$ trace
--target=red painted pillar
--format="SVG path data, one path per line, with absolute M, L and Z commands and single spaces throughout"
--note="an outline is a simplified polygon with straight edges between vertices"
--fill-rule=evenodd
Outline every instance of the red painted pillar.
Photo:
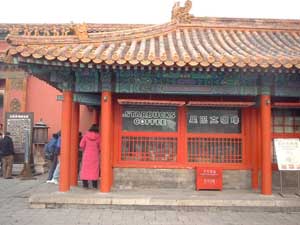
M 189 161 L 188 160 L 187 142 L 186 144 L 187 137 L 186 139 L 187 131 L 187 125 L 186 118 L 187 114 L 186 111 L 186 107 L 182 106 L 178 108 L 178 131 L 179 136 L 178 139 L 178 145 L 177 162 L 181 164 L 185 164 Z
M 73 93 L 70 91 L 63 91 L 62 115 L 61 138 L 60 164 L 60 172 L 59 187 L 59 191 L 64 192 L 65 192 L 69 191 L 70 187 L 70 144 L 71 132 L 72 110 L 72 105 Z
M 76 102 L 73 103 L 72 112 L 71 139 L 71 146 L 70 165 L 70 185 L 73 186 L 77 186 L 78 168 L 78 158 L 79 138 L 79 103 L 74 103 Z
M 260 105 L 261 107 L 261 133 L 262 141 L 261 139 L 262 149 L 262 191 L 261 189 L 262 194 L 267 195 L 271 195 L 272 193 L 272 177 L 271 144 L 271 100 L 269 95 L 262 95 L 260 99 L 261 101 Z
M 101 180 L 100 191 L 103 192 L 109 192 L 111 187 L 112 175 L 112 168 L 111 153 L 112 147 L 113 145 L 111 141 L 112 123 L 112 95 L 110 91 L 104 91 L 102 92 L 101 101 Z
M 252 146 L 251 150 L 252 154 L 251 153 L 252 165 L 252 189 L 257 190 L 259 185 L 258 184 L 258 150 L 257 145 L 258 147 L 257 130 L 258 126 L 257 113 L 255 109 L 251 109 L 251 123 L 250 140 L 251 144 L 252 142 L 251 148 Z

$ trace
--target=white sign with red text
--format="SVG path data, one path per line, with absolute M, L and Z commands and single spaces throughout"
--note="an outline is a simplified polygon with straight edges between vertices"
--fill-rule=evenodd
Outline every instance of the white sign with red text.
M 287 138 L 283 139 L 274 139 L 274 145 L 276 153 L 278 168 L 280 170 L 291 170 L 295 171 L 296 170 L 300 170 L 300 139 L 294 138 Z

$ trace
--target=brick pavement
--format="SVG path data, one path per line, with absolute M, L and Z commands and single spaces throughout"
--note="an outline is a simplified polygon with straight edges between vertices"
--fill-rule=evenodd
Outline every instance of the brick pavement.
M 57 186 L 53 185 L 45 184 L 45 176 L 41 176 L 36 180 L 32 180 L 22 181 L 18 179 L 8 180 L 0 178 L 0 225 L 55 225 L 84 225 L 88 224 L 95 225 L 176 225 L 194 225 L 198 224 L 213 225 L 217 224 L 234 225 L 296 225 L 300 225 L 300 213 L 278 213 L 256 212 L 239 212 L 225 211 L 169 210 L 164 209 L 156 210 L 149 210 L 145 209 L 141 210 L 135 209 L 113 209 L 107 208 L 101 209 L 92 207 L 90 208 L 65 208 L 43 209 L 33 209 L 29 208 L 28 199 L 29 195 L 38 191 L 42 188 L 51 191 L 57 190 Z

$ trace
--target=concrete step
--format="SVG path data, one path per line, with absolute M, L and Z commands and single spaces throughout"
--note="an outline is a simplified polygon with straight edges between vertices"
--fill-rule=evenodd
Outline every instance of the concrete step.
M 131 209 L 152 209 L 189 210 L 210 211 L 215 210 L 248 211 L 289 212 L 300 212 L 300 197 L 293 194 L 287 194 L 284 198 L 277 194 L 266 196 L 250 191 L 233 190 L 219 191 L 201 191 L 173 190 L 169 189 L 159 190 L 141 190 L 119 191 L 107 193 L 102 193 L 97 190 L 88 190 L 77 187 L 66 193 L 57 192 L 34 194 L 29 197 L 30 208 L 58 208 L 65 207 L 70 208 L 74 207 L 79 208 L 93 207 L 100 208 L 121 208 Z

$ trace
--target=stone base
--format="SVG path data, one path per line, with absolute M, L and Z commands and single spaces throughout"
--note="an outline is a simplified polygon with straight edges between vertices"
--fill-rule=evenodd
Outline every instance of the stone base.
M 114 189 L 140 189 L 138 188 L 147 189 L 162 189 L 171 188 L 195 190 L 195 169 L 164 169 L 124 168 L 114 168 Z M 223 189 L 244 189 L 248 190 L 251 189 L 251 171 L 245 170 L 223 170 Z
M 153 189 L 158 188 L 169 188 L 190 189 L 195 189 L 195 171 L 187 169 L 150 169 L 138 168 L 140 169 L 134 168 L 114 168 L 114 189 L 126 189 L 145 188 L 149 188 Z
M 49 169 L 48 168 L 48 164 L 46 163 L 36 163 L 38 164 L 34 164 L 35 173 L 41 174 L 40 173 L 44 174 L 42 173 L 47 173 Z
M 195 190 L 195 169 L 156 169 L 134 168 L 114 168 L 114 188 L 119 189 L 134 189 L 143 188 L 158 189 L 171 188 L 186 189 Z M 223 170 L 223 189 L 239 189 L 250 190 L 252 189 L 251 170 Z M 297 189 L 297 172 L 287 171 L 283 171 L 283 188 L 292 188 Z M 279 189 L 280 185 L 279 172 L 274 170 L 272 175 L 273 187 L 275 189 Z M 261 171 L 259 174 L 259 190 L 261 186 Z
M 33 157 L 34 163 L 35 173 L 46 173 L 48 170 L 48 164 L 45 159 L 44 156 L 44 144 L 34 144 L 33 147 Z
M 282 171 L 282 177 L 283 181 L 282 182 L 283 188 L 297 188 L 298 171 Z M 279 171 L 273 171 L 273 175 L 272 179 L 273 187 L 281 188 L 280 187 L 280 175 Z

